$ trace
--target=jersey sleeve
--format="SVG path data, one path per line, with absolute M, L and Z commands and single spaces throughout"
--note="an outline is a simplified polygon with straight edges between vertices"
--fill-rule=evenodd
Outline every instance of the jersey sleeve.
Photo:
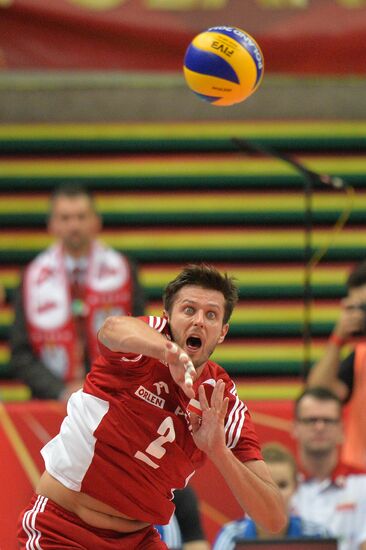
M 126 366 L 135 365 L 143 361 L 144 355 L 133 353 L 128 353 L 117 351 L 112 351 L 98 339 L 98 343 L 100 354 L 102 357 L 108 364 L 120 367 L 123 362 Z M 166 318 L 151 316 L 143 316 L 137 318 L 139 319 L 147 324 L 152 328 L 162 333 L 168 333 L 168 326 Z
M 234 382 L 230 380 L 227 386 L 226 394 L 229 398 L 229 403 L 227 415 L 225 421 L 225 428 L 226 444 L 241 462 L 246 462 L 252 460 L 263 460 L 261 453 L 259 441 L 248 409 L 244 402 L 239 399 Z

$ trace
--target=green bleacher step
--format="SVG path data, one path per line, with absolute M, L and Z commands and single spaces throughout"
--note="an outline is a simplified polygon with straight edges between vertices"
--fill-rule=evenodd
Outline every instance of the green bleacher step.
M 48 191 L 63 181 L 75 181 L 84 182 L 90 189 L 113 190 L 185 189 L 189 190 L 234 188 L 239 189 L 304 189 L 304 179 L 293 167 L 282 161 L 276 159 L 247 157 L 241 154 L 223 155 L 170 155 L 130 157 L 120 156 L 107 158 L 99 156 L 83 158 L 64 157 L 35 159 L 19 158 L 0 158 L 0 190 Z M 296 156 L 308 168 L 317 172 L 342 177 L 350 184 L 358 188 L 366 187 L 366 155 L 348 155 L 340 154 L 335 156 L 322 156 L 300 155 Z
M 298 193 L 253 193 L 233 191 L 221 192 L 203 192 L 191 193 L 162 191 L 158 193 L 97 193 L 95 198 L 97 208 L 102 217 L 105 226 L 122 225 L 126 226 L 159 225 L 226 225 L 244 224 L 249 225 L 303 225 L 306 218 L 306 210 L 305 197 Z M 28 227 L 43 227 L 47 218 L 49 205 L 49 194 L 1 194 L 0 199 L 0 221 L 2 225 Z M 347 199 L 343 193 L 337 192 L 314 193 L 312 201 L 312 223 L 334 224 L 346 206 L 350 208 L 351 212 L 348 223 L 363 223 L 366 218 L 366 192 L 359 191 L 355 200 Z M 18 212 L 22 212 L 21 219 Z
M 366 138 L 366 121 L 334 121 L 300 121 L 260 121 L 234 122 L 230 121 L 179 123 L 166 123 L 162 124 L 150 123 L 104 124 L 4 124 L 0 126 L 0 149 L 5 153 L 42 153 L 67 152 L 71 153 L 110 152 L 209 151 L 233 151 L 234 147 L 231 138 L 237 137 L 287 151 L 312 150 L 342 151 L 364 149 Z
M 304 326 L 304 304 L 300 301 L 269 301 L 242 301 L 238 303 L 233 313 L 230 323 L 230 335 L 246 337 L 268 336 L 301 336 Z M 311 317 L 311 331 L 314 336 L 328 336 L 339 314 L 339 306 L 337 302 L 319 301 L 312 304 Z M 13 309 L 9 306 L 2 306 L 0 310 L 0 338 L 6 338 L 9 333 L 9 329 L 13 321 Z M 161 301 L 156 303 L 152 302 L 147 304 L 147 314 L 159 316 L 163 314 Z
M 301 374 L 304 363 L 305 356 L 303 343 L 301 339 L 270 340 L 266 339 L 255 340 L 233 339 L 228 337 L 224 343 L 217 347 L 213 356 L 213 359 L 223 366 L 231 375 L 260 375 L 264 374 L 269 375 L 286 374 L 297 375 Z M 4 378 L 10 374 L 9 367 L 9 349 L 8 344 L 4 343 L 0 345 L 0 378 Z M 310 349 L 310 357 L 312 363 L 320 358 L 325 344 L 325 340 L 314 340 Z
M 304 289 L 305 266 L 301 264 L 290 264 L 268 265 L 264 264 L 246 265 L 220 264 L 214 264 L 222 271 L 234 276 L 242 298 L 262 299 L 277 298 L 303 298 Z M 341 298 L 346 294 L 345 282 L 353 264 L 324 264 L 320 263 L 310 274 L 312 297 L 317 298 Z M 139 271 L 140 282 L 143 286 L 146 298 L 150 300 L 157 300 L 161 299 L 164 288 L 180 272 L 182 264 L 139 264 Z M 5 288 L 8 302 L 13 299 L 15 289 L 18 285 L 20 280 L 20 267 L 0 267 L 0 284 Z
M 277 229 L 272 228 L 228 227 L 211 229 L 206 227 L 198 228 L 186 228 L 174 227 L 162 229 L 148 227 L 135 229 L 106 229 L 103 234 L 103 240 L 111 246 L 128 254 L 142 263 L 171 261 L 176 263 L 195 261 L 230 262 L 248 261 L 267 262 L 277 262 L 282 261 L 295 262 L 304 261 L 305 236 L 303 229 L 285 228 Z M 315 227 L 312 236 L 312 247 L 314 251 L 326 246 L 335 238 L 323 260 L 331 261 L 356 262 L 363 258 L 366 250 L 366 232 L 355 228 L 346 228 L 335 237 L 331 229 Z M 0 262 L 10 264 L 27 262 L 51 243 L 52 239 L 44 230 L 21 230 L 17 231 L 7 230 L 0 234 Z

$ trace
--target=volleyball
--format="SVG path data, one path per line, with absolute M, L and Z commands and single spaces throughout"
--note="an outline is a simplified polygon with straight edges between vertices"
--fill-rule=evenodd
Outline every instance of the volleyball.
M 239 28 L 228 26 L 217 26 L 210 28 L 196 36 L 187 48 L 184 59 L 184 77 L 189 88 L 202 99 L 216 106 L 227 106 L 242 102 L 250 96 L 259 86 L 263 77 L 264 65 L 263 55 L 259 46 L 252 36 Z

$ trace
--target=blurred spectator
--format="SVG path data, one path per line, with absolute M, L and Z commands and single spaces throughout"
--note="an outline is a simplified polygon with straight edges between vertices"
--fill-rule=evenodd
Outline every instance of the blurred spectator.
M 329 536 L 328 532 L 318 524 L 312 521 L 306 521 L 297 515 L 294 515 L 291 510 L 291 499 L 297 487 L 297 468 L 295 460 L 290 451 L 280 444 L 276 443 L 268 443 L 262 447 L 262 455 L 270 471 L 272 477 L 279 488 L 288 511 L 288 522 L 282 531 L 275 538 L 319 538 L 325 536 Z M 234 550 L 237 541 L 243 539 L 269 539 L 274 536 L 265 531 L 248 517 L 244 517 L 243 519 L 231 522 L 225 525 L 219 533 L 213 546 L 213 550 Z
M 366 373 L 366 261 L 357 266 L 350 274 L 347 281 L 348 294 L 346 299 L 342 300 L 340 316 L 329 339 L 323 356 L 311 370 L 307 382 L 309 387 L 320 386 L 329 388 L 338 395 L 343 402 L 349 401 L 344 443 L 342 451 L 342 457 L 347 463 L 366 468 Z M 342 361 L 342 349 L 344 345 L 349 343 L 354 340 L 354 350 Z
M 86 189 L 76 184 L 64 184 L 55 190 L 51 197 L 48 225 L 48 232 L 55 237 L 56 242 L 40 254 L 27 266 L 20 286 L 16 293 L 14 305 L 15 319 L 10 338 L 11 352 L 11 368 L 15 376 L 29 386 L 33 397 L 43 399 L 56 399 L 67 400 L 70 394 L 81 386 L 90 363 L 98 352 L 96 334 L 107 315 L 122 315 L 128 313 L 138 315 L 143 313 L 142 290 L 138 283 L 135 268 L 127 257 L 102 244 L 97 238 L 101 225 L 101 220 L 95 209 L 93 197 Z
M 210 546 L 206 540 L 201 523 L 200 515 L 196 493 L 189 485 L 185 489 L 174 491 L 174 503 L 176 507 L 175 512 L 169 524 L 157 527 L 162 539 L 166 544 L 170 550 L 175 550 L 179 549 L 186 550 L 209 550 Z
M 343 439 L 342 418 L 342 404 L 338 397 L 329 390 L 315 387 L 304 391 L 296 401 L 295 414 L 294 435 L 298 443 L 299 464 L 303 472 L 303 478 L 299 483 L 293 502 L 296 510 L 305 520 L 317 522 L 327 528 L 332 536 L 338 539 L 338 550 L 366 550 L 366 471 L 348 465 L 340 460 L 340 446 Z

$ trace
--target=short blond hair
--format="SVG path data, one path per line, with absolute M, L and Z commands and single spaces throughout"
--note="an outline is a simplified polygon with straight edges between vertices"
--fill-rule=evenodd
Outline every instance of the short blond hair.
M 271 442 L 263 445 L 262 450 L 262 455 L 264 460 L 267 464 L 274 463 L 279 463 L 288 464 L 292 471 L 294 479 L 297 480 L 297 472 L 298 470 L 295 458 L 291 451 L 285 446 L 280 443 L 276 442 Z

